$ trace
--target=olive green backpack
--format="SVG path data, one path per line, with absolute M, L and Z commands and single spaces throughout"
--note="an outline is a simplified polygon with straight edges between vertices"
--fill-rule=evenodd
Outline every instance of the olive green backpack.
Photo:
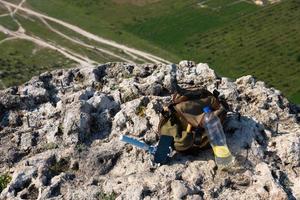
M 203 120 L 204 116 L 203 111 L 204 106 L 210 106 L 215 113 L 221 120 L 222 124 L 224 122 L 228 108 L 228 105 L 225 101 L 218 98 L 219 94 L 216 90 L 212 93 L 205 89 L 193 89 L 187 90 L 185 89 L 180 92 L 176 92 L 172 95 L 172 99 L 168 106 L 163 109 L 162 114 L 158 128 L 158 132 L 162 135 L 172 136 L 174 139 L 174 146 L 175 150 L 180 151 L 184 151 L 196 146 L 200 148 L 207 146 L 208 142 L 204 127 Z

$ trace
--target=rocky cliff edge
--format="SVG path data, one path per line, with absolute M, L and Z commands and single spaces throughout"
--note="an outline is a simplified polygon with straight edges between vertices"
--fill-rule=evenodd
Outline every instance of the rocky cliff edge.
M 167 165 L 153 167 L 149 161 L 151 156 L 143 151 L 120 142 L 118 137 L 123 134 L 138 138 L 151 145 L 158 142 L 157 129 L 161 109 L 170 99 L 170 66 L 159 64 L 136 65 L 125 63 L 109 63 L 94 67 L 59 70 L 38 75 L 23 85 L 0 91 L 0 173 L 10 177 L 9 182 L 0 195 L 0 199 L 114 199 L 201 199 L 300 199 L 300 137 L 299 108 L 290 104 L 280 91 L 273 88 L 267 88 L 263 82 L 255 80 L 252 76 L 244 76 L 234 81 L 218 76 L 205 64 L 198 64 L 188 61 L 181 61 L 178 66 L 177 76 L 179 84 L 183 87 L 192 86 L 201 86 L 213 91 L 216 87 L 227 101 L 233 112 L 229 112 L 224 128 L 230 148 L 236 159 L 236 168 L 226 172 L 218 170 L 213 159 L 212 150 L 208 148 L 190 155 L 175 153 Z

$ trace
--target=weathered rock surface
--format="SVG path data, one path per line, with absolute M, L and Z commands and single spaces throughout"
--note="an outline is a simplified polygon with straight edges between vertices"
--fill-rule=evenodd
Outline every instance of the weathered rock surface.
M 219 76 L 206 64 L 196 64 L 190 61 L 183 61 L 178 64 L 177 78 L 182 87 L 201 86 L 211 91 L 218 87 L 221 97 L 226 99 L 231 108 L 224 126 L 229 146 L 236 159 L 236 167 L 226 172 L 217 170 L 211 149 L 200 150 L 191 156 L 175 152 L 169 164 L 155 167 L 150 163 L 151 156 L 145 152 L 120 142 L 118 138 L 122 134 L 133 136 L 153 145 L 157 143 L 158 137 L 156 132 L 162 107 L 170 100 L 170 66 L 149 64 L 137 65 L 122 63 L 110 63 L 95 67 L 60 70 L 44 73 L 21 86 L 0 91 L 0 173 L 9 173 L 12 179 L 0 195 L 0 199 L 99 199 L 111 197 L 118 199 L 187 199 L 191 200 L 208 199 L 300 199 L 300 140 L 299 107 L 290 104 L 280 91 L 273 88 L 267 88 L 263 82 L 257 81 L 251 76 L 245 76 L 233 81 Z

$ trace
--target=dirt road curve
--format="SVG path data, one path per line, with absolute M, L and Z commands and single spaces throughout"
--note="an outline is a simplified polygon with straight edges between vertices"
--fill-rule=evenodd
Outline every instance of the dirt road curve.
M 86 31 L 76 26 L 63 21 L 43 14 L 37 12 L 26 8 L 21 7 L 20 5 L 16 5 L 2 0 L 0 0 L 0 3 L 4 4 L 4 5 L 12 7 L 16 9 L 21 10 L 29 14 L 29 15 L 33 15 L 38 17 L 43 18 L 48 20 L 59 24 L 74 31 L 75 32 L 95 41 L 114 47 L 130 53 L 144 58 L 154 63 L 163 63 L 170 64 L 171 62 L 151 54 L 143 52 L 144 51 L 137 50 L 115 42 L 110 40 L 105 39 L 96 35 Z

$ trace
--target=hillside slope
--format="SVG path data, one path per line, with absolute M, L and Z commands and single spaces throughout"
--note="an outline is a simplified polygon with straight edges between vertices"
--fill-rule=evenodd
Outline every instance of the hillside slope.
M 103 63 L 113 61 L 137 63 L 177 62 L 182 59 L 187 59 L 209 63 L 219 75 L 235 78 L 250 74 L 261 80 L 265 81 L 268 86 L 278 88 L 294 103 L 300 103 L 300 73 L 299 36 L 300 4 L 298 0 L 273 1 L 273 5 L 269 1 L 209 0 L 192 0 L 188 1 L 170 0 L 165 1 L 155 0 L 130 0 L 126 1 L 112 0 L 97 0 L 93 1 L 77 0 L 48 0 L 47 3 L 39 0 L 22 0 L 8 1 L 0 0 L 0 30 L 7 34 L 3 36 L 0 32 L 0 53 L 0 72 L 0 88 L 22 83 L 33 76 L 45 71 L 65 67 L 74 67 L 76 63 Z M 23 39 L 33 42 L 21 51 L 15 46 L 30 42 Z M 253 2 L 265 2 L 266 6 L 257 6 Z M 61 61 L 53 60 L 54 56 L 59 56 Z M 18 80 L 13 76 L 18 73 Z M 123 48 L 125 44 L 127 48 Z
M 98 66 L 48 72 L 35 77 L 23 85 L 0 91 L 0 169 L 1 177 L 5 176 L 8 183 L 0 195 L 0 199 L 99 199 L 103 198 L 130 199 L 214 199 L 300 199 L 299 177 L 300 173 L 300 136 L 299 109 L 289 103 L 279 90 L 267 88 L 263 82 L 257 81 L 251 76 L 244 76 L 233 82 L 226 78 L 218 78 L 213 70 L 205 64 L 196 65 L 192 62 L 182 61 L 178 67 L 178 81 L 183 86 L 203 86 L 212 91 L 218 82 L 220 91 L 234 112 L 229 112 L 224 127 L 230 148 L 236 158 L 236 166 L 227 172 L 219 171 L 214 163 L 211 149 L 202 150 L 192 155 L 175 153 L 167 165 L 153 167 L 149 161 L 150 155 L 142 151 L 120 142 L 119 135 L 124 134 L 139 138 L 150 144 L 155 144 L 158 138 L 156 132 L 160 112 L 164 104 L 170 100 L 170 65 L 152 64 L 136 65 L 125 63 L 109 63 Z
M 300 28 L 299 24 L 300 18 L 300 4 L 298 0 L 287 0 L 270 5 L 262 6 L 257 6 L 250 1 L 226 0 L 213 0 L 205 1 L 199 0 L 181 1 L 177 0 L 155 1 L 115 1 L 109 0 L 95 1 L 49 0 L 46 4 L 38 0 L 28 0 L 28 4 L 34 9 L 49 15 L 77 25 L 95 34 L 145 50 L 174 62 L 184 59 L 205 62 L 213 66 L 215 71 L 224 76 L 235 78 L 250 74 L 265 82 L 270 86 L 280 89 L 292 102 L 300 103 L 300 73 L 299 69 L 300 63 L 299 54 Z M 165 53 L 162 49 L 170 54 Z
M 76 67 L 76 63 L 81 66 L 94 65 L 100 63 L 104 63 L 112 60 L 116 61 L 121 61 L 133 63 L 171 63 L 168 61 L 149 53 L 144 52 L 104 38 L 87 31 L 73 24 L 68 23 L 57 18 L 48 16 L 42 13 L 37 12 L 26 6 L 27 4 L 26 0 L 14 2 L 0 0 L 0 7 L 6 9 L 0 16 L 0 74 L 0 88 L 7 88 L 5 87 L 23 83 L 33 76 L 45 71 L 60 68 Z M 55 59 L 52 57 L 60 57 Z

